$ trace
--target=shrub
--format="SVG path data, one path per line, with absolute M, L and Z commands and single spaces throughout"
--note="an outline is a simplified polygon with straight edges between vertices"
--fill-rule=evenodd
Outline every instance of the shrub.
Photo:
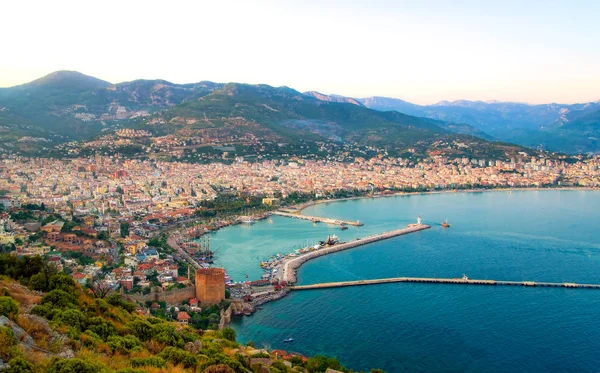
M 19 309 L 18 303 L 11 298 L 12 297 L 4 296 L 0 296 L 0 315 L 3 315 L 14 319 L 18 315 Z
M 100 373 L 101 369 L 91 363 L 77 358 L 71 359 L 57 359 L 53 361 L 47 369 L 47 373 Z
M 236 373 L 236 371 L 227 365 L 223 364 L 220 364 L 216 365 L 211 365 L 204 369 L 203 373 Z
M 185 343 L 183 339 L 180 334 L 176 332 L 175 328 L 171 325 L 167 324 L 158 324 L 153 327 L 152 331 L 154 334 L 153 339 L 168 346 L 183 348 Z
M 69 326 L 79 331 L 82 331 L 86 329 L 87 319 L 83 313 L 77 309 L 67 309 L 60 315 L 59 320 L 62 324 Z
M 126 326 L 129 332 L 135 336 L 142 341 L 148 341 L 152 337 L 153 333 L 153 326 L 146 321 L 140 320 L 135 320 L 128 323 Z
M 210 356 L 201 367 L 203 371 L 207 368 L 214 365 L 221 365 L 223 364 L 228 366 L 236 372 L 245 372 L 247 371 L 239 361 L 233 359 L 222 353 L 218 353 Z
M 12 347 L 16 345 L 16 341 L 14 333 L 10 328 L 0 327 L 0 358 L 3 360 L 7 360 L 11 357 L 11 353 Z
M 10 368 L 2 369 L 2 373 L 35 373 L 35 368 L 33 364 L 21 357 L 11 359 L 8 363 Z
M 251 356 L 253 358 L 269 358 L 271 357 L 268 353 L 262 352 L 258 353 L 257 353 Z
M 325 356 L 315 356 L 307 361 L 305 366 L 307 370 L 311 373 L 316 372 L 321 372 L 325 371 L 329 368 L 336 370 L 341 370 L 341 365 L 337 359 L 333 358 L 329 358 Z
M 288 367 L 281 361 L 274 361 L 271 366 L 272 368 L 276 368 L 277 369 L 281 372 L 286 372 L 288 371 Z
M 88 330 L 89 330 L 97 335 L 101 338 L 106 341 L 110 336 L 116 334 L 116 330 L 115 327 L 112 323 L 105 320 L 100 317 L 93 317 L 88 320 Z
M 236 332 L 232 328 L 226 327 L 225 329 L 224 327 L 221 333 L 223 338 L 232 342 L 236 342 Z
M 130 352 L 137 351 L 141 350 L 141 343 L 139 339 L 132 335 L 127 335 L 123 337 L 115 336 L 109 336 L 107 342 L 113 352 L 119 352 L 123 354 L 129 354 Z
M 166 362 L 163 358 L 159 357 L 150 357 L 146 358 L 132 358 L 130 361 L 131 365 L 135 368 L 140 367 L 152 367 L 161 368 L 166 366 Z
M 158 356 L 162 358 L 167 361 L 169 361 L 176 365 L 177 364 L 182 364 L 186 368 L 195 367 L 198 363 L 196 356 L 186 351 L 173 347 L 166 347 Z
M 76 296 L 72 294 L 66 292 L 62 290 L 52 290 L 42 298 L 41 305 L 47 305 L 51 306 L 55 308 L 63 309 L 68 308 L 75 308 L 78 303 Z
M 71 293 L 75 292 L 76 287 L 74 281 L 70 276 L 66 274 L 61 272 L 50 276 L 48 290 L 62 290 L 66 292 Z

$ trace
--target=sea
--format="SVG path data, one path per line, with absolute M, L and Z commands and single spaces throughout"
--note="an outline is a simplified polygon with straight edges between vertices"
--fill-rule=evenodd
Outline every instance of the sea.
M 252 316 L 236 319 L 232 324 L 242 344 L 252 340 L 257 347 L 286 350 L 312 356 L 321 354 L 338 358 L 343 365 L 356 371 L 376 369 L 392 372 L 600 372 L 600 290 L 555 288 L 398 283 L 390 284 L 293 292 L 284 298 L 267 304 Z M 344 241 L 402 227 L 417 220 L 418 215 L 433 228 L 317 258 L 304 264 L 298 271 L 299 284 L 405 276 L 454 278 L 466 275 L 474 279 L 589 283 L 600 284 L 600 191 L 538 190 L 426 194 L 361 199 L 314 205 L 305 210 L 303 214 L 361 221 L 365 225 L 341 231 L 339 227 L 276 216 L 254 224 L 228 227 L 213 234 L 212 245 L 218 249 L 216 265 L 223 266 L 235 281 L 259 279 L 262 273 L 259 263 L 278 253 L 284 254 L 325 239 L 333 233 Z M 439 224 L 446 219 L 452 227 L 444 228 Z M 283 343 L 286 338 L 294 338 L 294 343 Z

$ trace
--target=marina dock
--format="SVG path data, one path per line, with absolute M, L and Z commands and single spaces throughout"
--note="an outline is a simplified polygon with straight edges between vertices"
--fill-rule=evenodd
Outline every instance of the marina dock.
M 364 224 L 359 221 L 347 221 L 336 219 L 320 217 L 313 216 L 303 215 L 299 213 L 293 213 L 282 211 L 275 211 L 271 214 L 275 215 L 304 220 L 311 221 L 315 223 L 319 223 L 320 222 L 328 224 L 344 226 L 346 225 L 351 226 L 361 226 Z
M 405 228 L 382 233 L 366 237 L 343 243 L 340 243 L 313 251 L 285 260 L 277 267 L 279 270 L 274 278 L 281 282 L 292 283 L 296 282 L 296 270 L 304 263 L 309 260 L 328 254 L 353 248 L 375 242 L 431 228 L 427 225 L 418 223 L 412 224 Z
M 519 281 L 508 281 L 484 280 L 457 278 L 426 278 L 404 277 L 398 277 L 396 278 L 388 278 L 367 280 L 349 281 L 324 283 L 308 285 L 297 285 L 288 287 L 291 290 L 303 290 L 320 289 L 341 287 L 356 286 L 372 285 L 390 283 L 398 283 L 402 282 L 423 283 L 452 284 L 461 285 L 477 285 L 500 286 L 514 286 L 537 287 L 551 287 L 574 288 L 579 288 L 600 289 L 600 284 L 555 283 L 551 282 Z

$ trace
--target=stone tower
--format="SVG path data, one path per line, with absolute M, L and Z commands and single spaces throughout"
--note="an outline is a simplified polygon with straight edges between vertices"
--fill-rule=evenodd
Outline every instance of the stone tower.
M 223 268 L 210 268 L 206 269 L 202 268 L 196 270 L 195 283 L 196 297 L 201 304 L 216 304 L 225 298 L 225 272 Z

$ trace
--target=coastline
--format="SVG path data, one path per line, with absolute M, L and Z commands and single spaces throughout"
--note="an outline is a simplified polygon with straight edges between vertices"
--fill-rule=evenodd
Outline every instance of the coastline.
M 354 200 L 382 198 L 403 196 L 420 195 L 428 195 L 448 193 L 470 193 L 493 192 L 527 191 L 600 191 L 600 188 L 588 187 L 557 187 L 553 188 L 543 187 L 529 187 L 507 188 L 492 188 L 488 189 L 484 188 L 462 189 L 453 189 L 434 191 L 412 192 L 397 192 L 389 194 L 380 194 L 349 197 L 334 199 L 315 200 L 291 206 L 284 208 L 291 209 L 295 209 L 295 214 L 300 214 L 307 208 L 317 205 Z

